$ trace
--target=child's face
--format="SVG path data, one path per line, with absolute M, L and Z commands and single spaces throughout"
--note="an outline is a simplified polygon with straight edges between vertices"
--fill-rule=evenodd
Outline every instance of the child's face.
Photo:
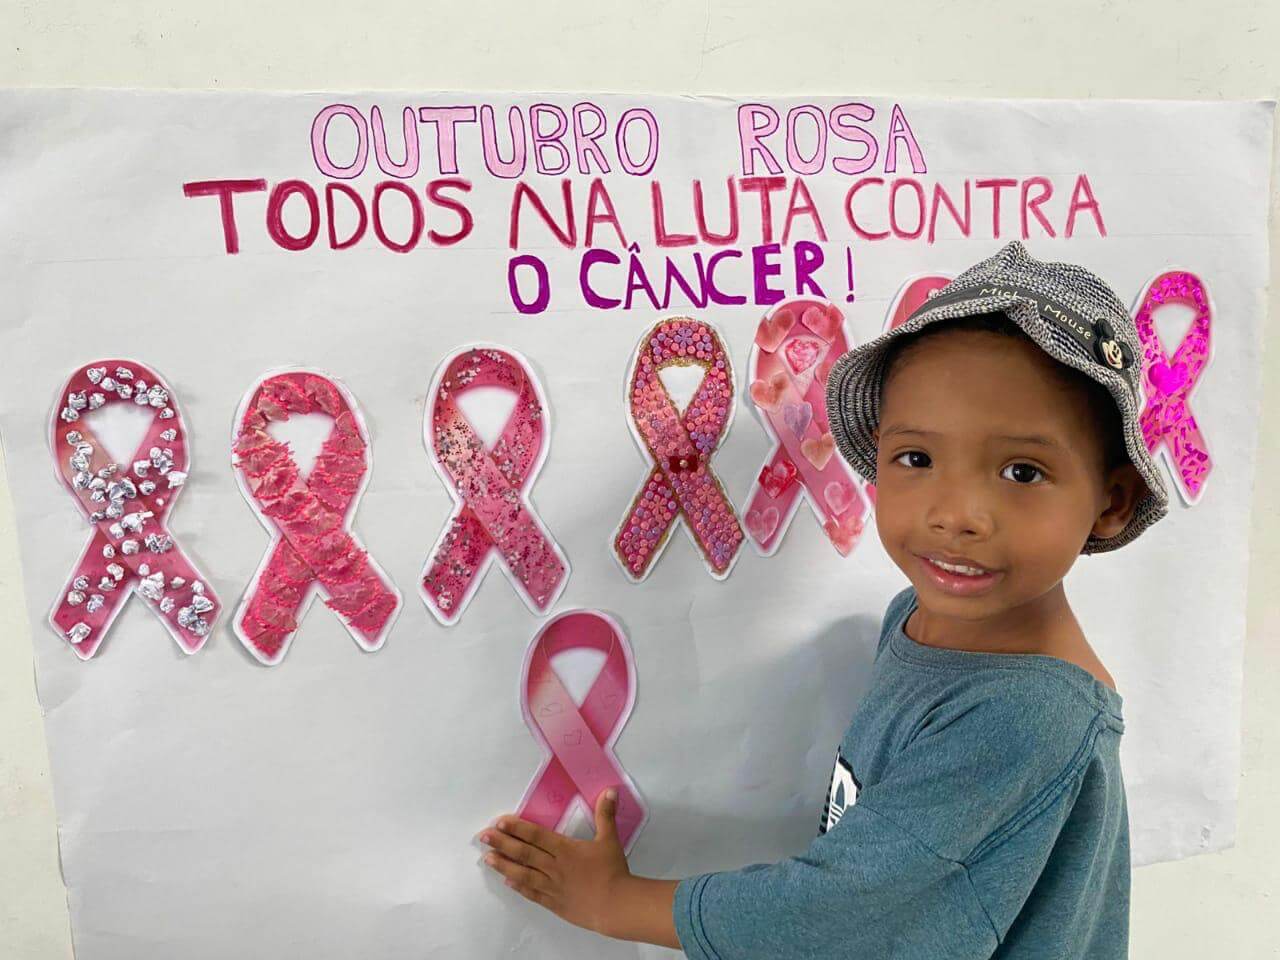
M 1127 463 L 1104 476 L 1102 439 L 1089 415 L 1086 400 L 1054 374 L 1054 361 L 1031 343 L 986 332 L 958 331 L 920 342 L 903 355 L 883 389 L 877 453 L 876 525 L 884 547 L 932 610 L 961 619 L 983 619 L 1041 596 L 1060 582 L 1076 560 L 1090 532 L 1107 537 L 1122 530 L 1145 487 L 1135 468 Z M 922 555 L 965 558 L 994 575 L 955 586 L 942 583 Z

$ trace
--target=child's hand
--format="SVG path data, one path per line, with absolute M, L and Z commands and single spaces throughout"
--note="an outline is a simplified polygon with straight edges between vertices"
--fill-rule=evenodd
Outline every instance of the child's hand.
M 479 840 L 493 848 L 484 858 L 486 863 L 506 878 L 506 883 L 523 896 L 543 906 L 570 923 L 609 936 L 619 936 L 614 909 L 624 901 L 619 892 L 631 876 L 615 825 L 617 790 L 613 788 L 601 792 L 595 811 L 595 837 L 591 841 L 571 838 L 508 814 L 480 833 Z

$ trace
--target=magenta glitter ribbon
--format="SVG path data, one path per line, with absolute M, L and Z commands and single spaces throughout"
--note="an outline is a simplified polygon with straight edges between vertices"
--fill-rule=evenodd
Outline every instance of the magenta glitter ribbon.
M 1135 314 L 1135 323 L 1142 346 L 1146 402 L 1139 421 L 1145 444 L 1153 455 L 1163 450 L 1179 483 L 1181 496 L 1191 506 L 1199 500 L 1212 464 L 1205 439 L 1190 408 L 1190 394 L 1210 360 L 1212 307 L 1206 287 L 1196 275 L 1183 271 L 1169 271 L 1158 276 L 1146 288 Z M 1154 315 L 1161 306 L 1173 303 L 1185 304 L 1195 312 L 1192 323 L 1170 358 L 1165 352 L 1155 328 Z
M 237 429 L 233 439 L 233 464 L 247 499 L 274 539 L 238 610 L 234 628 L 241 642 L 260 661 L 271 666 L 282 661 L 306 608 L 317 591 L 323 594 L 326 606 L 335 611 L 355 643 L 368 652 L 382 646 L 400 604 L 400 594 L 348 529 L 370 468 L 368 442 L 354 400 L 330 378 L 318 372 L 299 370 L 270 375 L 249 391 L 236 417 Z M 335 422 L 309 474 L 303 475 L 288 444 L 271 437 L 267 424 L 286 421 L 294 414 L 326 413 Z
M 629 851 L 647 817 L 647 808 L 612 749 L 633 707 L 635 695 L 635 672 L 631 650 L 620 625 L 601 612 L 575 609 L 555 616 L 537 632 L 526 653 L 521 689 L 522 707 L 528 727 L 549 755 L 527 788 L 516 815 L 552 830 L 561 829 L 575 799 L 580 797 L 592 822 L 598 796 L 608 787 L 617 787 L 616 826 L 623 851 Z M 576 705 L 551 665 L 552 657 L 569 649 L 594 649 L 605 654 L 604 664 L 580 705 Z
M 168 385 L 148 366 L 128 359 L 97 360 L 76 370 L 62 389 L 50 429 L 56 472 L 92 525 L 92 534 L 50 615 L 50 621 L 82 660 L 92 658 L 131 594 L 137 593 L 160 619 L 180 649 L 189 654 L 201 648 L 221 608 L 218 599 L 168 528 L 165 520 L 186 480 L 189 463 L 187 430 Z M 112 404 L 131 404 L 151 412 L 152 420 L 130 463 L 116 464 L 85 421 L 84 416 Z
M 488 346 L 470 346 L 445 359 L 429 394 L 425 431 L 428 450 L 456 500 L 456 508 L 423 571 L 422 592 L 428 608 L 445 625 L 457 622 L 493 558 L 497 558 L 526 604 L 536 613 L 544 613 L 564 589 L 569 569 L 566 558 L 527 502 L 528 493 L 544 458 L 549 430 L 545 404 L 536 380 L 526 362 L 513 352 Z M 495 445 L 488 450 L 455 401 L 458 396 L 478 387 L 500 387 L 515 393 L 516 403 Z
M 842 313 L 833 304 L 810 299 L 798 299 L 783 304 L 759 322 L 750 359 L 751 381 L 749 392 L 775 445 L 748 494 L 744 525 L 757 551 L 766 556 L 775 553 L 802 497 L 811 504 L 828 539 L 842 556 L 849 555 L 860 538 L 870 506 L 849 466 L 836 452 L 826 413 L 825 386 L 832 362 L 849 349 Z
M 728 429 L 735 395 L 731 363 L 719 336 L 709 324 L 686 318 L 675 318 L 659 322 L 642 339 L 628 378 L 629 413 L 634 434 L 654 465 L 613 537 L 613 552 L 632 581 L 643 580 L 664 548 L 676 523 L 682 518 L 714 577 L 722 578 L 728 574 L 745 538 L 733 508 L 709 461 Z M 704 374 L 684 413 L 679 412 L 658 375 L 661 369 L 673 364 L 702 366 Z

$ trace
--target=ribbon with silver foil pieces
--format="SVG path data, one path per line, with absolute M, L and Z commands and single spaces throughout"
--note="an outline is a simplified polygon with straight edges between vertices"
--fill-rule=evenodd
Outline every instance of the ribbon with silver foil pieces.
M 423 598 L 432 614 L 445 626 L 458 622 L 489 564 L 496 556 L 527 606 L 536 613 L 544 613 L 563 591 L 569 572 L 568 560 L 528 503 L 528 493 L 545 456 L 549 435 L 546 406 L 534 375 L 523 358 L 505 349 L 476 345 L 461 350 L 445 360 L 429 394 L 425 430 L 428 451 L 455 499 L 455 510 L 428 559 L 421 582 Z M 491 450 L 487 447 L 458 405 L 457 398 L 471 389 L 501 388 L 515 394 L 515 405 Z
M 593 610 L 572 610 L 555 616 L 537 632 L 527 651 L 521 689 L 523 712 L 531 732 L 549 754 L 532 780 L 518 808 L 517 816 L 555 831 L 562 826 L 575 799 L 581 797 L 590 820 L 600 793 L 611 786 L 618 790 L 615 822 L 621 846 L 629 852 L 648 814 L 635 785 L 623 769 L 612 749 L 634 705 L 636 676 L 631 650 L 620 625 L 604 614 Z M 604 662 L 580 705 L 576 704 L 550 663 L 557 654 L 574 649 L 591 649 L 604 654 Z
M 248 392 L 237 416 L 232 460 L 246 498 L 274 539 L 237 612 L 234 628 L 243 645 L 260 661 L 271 666 L 283 660 L 310 599 L 319 591 L 357 645 L 369 652 L 381 647 L 399 608 L 401 595 L 350 531 L 350 524 L 370 468 L 368 440 L 353 397 L 325 374 L 296 369 L 267 376 Z M 304 476 L 288 443 L 271 436 L 269 425 L 284 422 L 294 415 L 324 414 L 334 422 L 309 473 Z
M 712 455 L 727 432 L 735 395 L 731 364 L 720 337 L 709 324 L 686 318 L 674 318 L 657 323 L 642 339 L 628 379 L 627 398 L 633 433 L 653 465 L 613 538 L 614 553 L 630 580 L 642 581 L 665 546 L 675 525 L 683 519 L 714 578 L 727 577 L 745 538 L 734 509 L 710 465 Z M 660 377 L 661 369 L 671 365 L 699 365 L 704 373 L 683 413 L 677 408 Z
M 217 597 L 167 527 L 167 517 L 187 479 L 189 463 L 188 433 L 168 385 L 151 368 L 134 360 L 108 359 L 87 364 L 74 372 L 62 390 L 52 420 L 52 444 L 58 475 L 90 522 L 93 533 L 49 617 L 52 624 L 83 660 L 94 656 L 128 597 L 136 592 L 157 615 L 181 650 L 190 654 L 202 647 L 221 608 Z M 126 403 L 152 415 L 144 436 L 129 462 L 115 463 L 87 420 L 95 410 Z
M 1194 274 L 1183 271 L 1168 271 L 1157 276 L 1145 289 L 1135 313 L 1135 324 L 1143 352 L 1143 379 L 1147 396 L 1139 421 L 1145 445 L 1153 455 L 1163 450 L 1170 463 L 1182 497 L 1189 506 L 1195 504 L 1202 495 L 1207 476 L 1213 466 L 1204 437 L 1190 407 L 1190 394 L 1211 359 L 1212 304 L 1205 284 Z M 1178 303 L 1188 307 L 1194 312 L 1191 324 L 1170 358 L 1166 353 L 1155 328 L 1155 315 L 1161 306 Z

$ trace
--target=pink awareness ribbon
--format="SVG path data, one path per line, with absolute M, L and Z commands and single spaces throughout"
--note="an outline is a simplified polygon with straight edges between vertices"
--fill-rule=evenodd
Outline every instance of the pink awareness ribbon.
M 454 497 L 455 509 L 424 568 L 421 586 L 429 610 L 445 625 L 457 623 L 493 559 L 497 558 L 528 607 L 536 613 L 544 613 L 563 591 L 569 571 L 567 558 L 530 506 L 527 494 L 545 458 L 549 431 L 546 402 L 526 360 L 512 351 L 474 344 L 455 353 L 444 360 L 428 394 L 425 439 L 431 458 Z M 488 450 L 455 400 L 469 390 L 482 387 L 499 387 L 515 393 L 516 403 L 495 445 Z
M 858 542 L 870 507 L 852 470 L 837 452 L 826 414 L 825 386 L 832 362 L 849 349 L 843 316 L 838 308 L 822 300 L 798 299 L 782 304 L 759 322 L 750 358 L 751 382 L 749 392 L 774 446 L 749 493 L 744 521 L 748 533 L 758 552 L 767 557 L 776 551 L 802 497 L 811 504 L 826 535 L 841 556 L 847 556 Z
M 1145 444 L 1152 454 L 1163 453 L 1179 486 L 1180 495 L 1189 506 L 1198 502 L 1212 464 L 1205 439 L 1190 408 L 1190 394 L 1211 359 L 1211 340 L 1212 304 L 1206 287 L 1197 275 L 1184 271 L 1170 271 L 1158 275 L 1144 290 L 1135 314 L 1135 324 L 1142 347 L 1146 401 L 1139 420 Z M 1155 328 L 1154 317 L 1160 307 L 1174 303 L 1186 305 L 1195 312 L 1191 324 L 1171 358 L 1166 354 Z
M 939 291 L 950 282 L 950 278 L 942 275 L 924 274 L 910 278 L 904 282 L 895 296 L 887 313 L 885 331 L 894 329 L 902 324 L 913 313 L 926 303 L 935 291 Z
M 74 372 L 63 388 L 51 423 L 52 445 L 58 475 L 88 519 L 93 533 L 50 615 L 50 621 L 82 660 L 93 657 L 129 596 L 136 592 L 159 617 L 180 649 L 192 654 L 203 645 L 221 608 L 218 599 L 167 526 L 166 519 L 186 481 L 189 465 L 188 431 L 168 385 L 151 368 L 134 360 L 110 359 L 87 364 Z M 151 413 L 151 421 L 130 463 L 115 463 L 86 420 L 86 415 L 110 405 L 129 404 Z
M 892 301 L 886 316 L 885 332 L 896 328 L 903 323 L 932 296 L 943 288 L 950 282 L 951 278 L 943 275 L 925 274 L 909 278 L 903 283 Z M 876 502 L 876 484 L 867 483 L 863 489 L 872 504 Z
M 702 553 L 711 575 L 720 580 L 728 575 L 745 538 L 734 509 L 709 462 L 727 431 L 732 417 L 735 389 L 731 364 L 720 337 L 710 324 L 683 317 L 659 321 L 641 340 L 626 381 L 629 417 L 634 437 L 653 465 L 613 538 L 613 551 L 627 576 L 637 582 L 645 578 L 681 519 Z M 671 365 L 700 365 L 703 377 L 683 414 L 676 406 L 659 377 L 662 369 Z
M 632 709 L 635 697 L 635 671 L 631 649 L 619 624 L 605 614 L 590 610 L 572 610 L 554 616 L 537 632 L 526 653 L 522 682 L 522 706 L 527 725 L 548 754 L 526 791 L 517 811 L 519 817 L 553 830 L 561 829 L 577 797 L 586 805 L 589 820 L 601 791 L 612 786 L 618 789 L 616 824 L 623 850 L 629 851 L 648 813 L 636 787 L 619 762 L 612 749 Z M 604 663 L 580 705 L 576 704 L 551 665 L 552 657 L 571 649 L 592 649 L 606 654 Z
M 266 665 L 278 664 L 284 657 L 310 602 L 319 591 L 356 643 L 367 652 L 382 646 L 402 600 L 397 590 L 351 532 L 350 525 L 371 466 L 367 435 L 354 398 L 329 376 L 305 369 L 271 373 L 249 390 L 237 412 L 232 461 L 243 493 L 273 540 L 237 612 L 233 629 L 250 653 Z M 335 421 L 308 475 L 301 472 L 289 444 L 270 435 L 269 425 L 286 421 L 294 414 L 325 414 Z

